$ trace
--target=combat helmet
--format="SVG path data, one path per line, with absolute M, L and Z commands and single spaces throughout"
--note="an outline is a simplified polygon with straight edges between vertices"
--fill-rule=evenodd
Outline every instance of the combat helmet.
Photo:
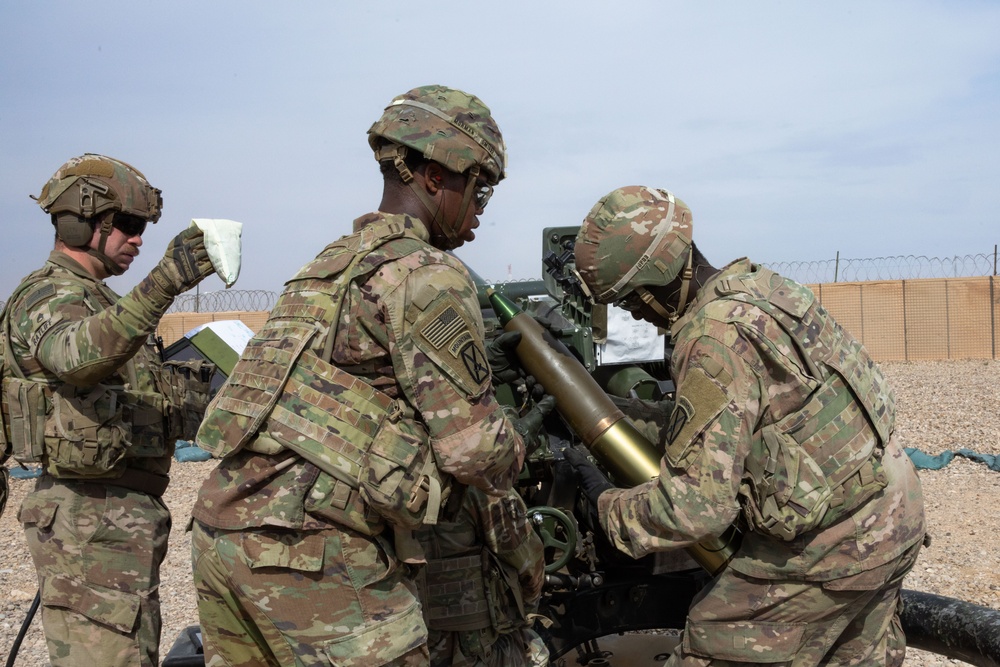
M 123 271 L 103 253 L 116 216 L 131 216 L 153 224 L 160 218 L 162 206 L 161 190 L 151 186 L 143 174 L 129 164 L 103 155 L 88 153 L 71 159 L 61 166 L 43 187 L 38 197 L 32 196 L 43 210 L 51 216 L 58 238 L 69 246 L 80 248 L 89 246 L 97 216 L 111 210 L 113 215 L 103 216 L 101 223 L 101 241 L 98 249 L 88 251 L 99 258 L 112 275 L 119 275 Z
M 662 311 L 662 305 L 653 301 L 651 293 L 642 287 L 649 285 L 659 286 L 668 284 L 680 275 L 682 280 L 679 304 L 685 304 L 692 274 L 692 215 L 688 206 L 669 191 L 642 186 L 628 186 L 614 190 L 599 200 L 586 216 L 578 233 L 575 245 L 575 269 L 597 303 L 621 302 L 633 293 L 672 322 L 678 313 Z
M 506 150 L 502 135 L 487 106 L 478 98 L 462 91 L 439 85 L 429 85 L 416 88 L 394 98 L 368 132 L 368 140 L 377 161 L 392 160 L 404 183 L 408 183 L 427 208 L 448 239 L 455 240 L 458 230 L 439 220 L 440 212 L 426 193 L 412 182 L 412 174 L 404 161 L 410 151 L 440 164 L 452 172 L 467 175 L 467 184 L 459 219 L 463 218 L 475 193 L 478 208 L 484 207 L 494 187 L 505 177 Z M 488 185 L 476 190 L 476 184 L 482 175 Z

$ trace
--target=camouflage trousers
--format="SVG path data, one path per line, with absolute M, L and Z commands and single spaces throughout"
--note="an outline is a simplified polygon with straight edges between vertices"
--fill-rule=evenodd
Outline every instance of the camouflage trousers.
M 682 641 L 666 663 L 666 667 L 711 667 L 762 664 L 793 667 L 862 665 L 868 667 L 900 667 L 905 655 L 905 640 L 900 621 L 902 580 L 913 566 L 920 547 L 918 543 L 884 566 L 843 579 L 828 582 L 772 581 L 747 577 L 728 568 L 697 596 L 690 609 Z
M 140 492 L 100 483 L 63 481 L 44 475 L 21 505 L 19 516 L 39 580 L 41 599 L 41 616 L 52 667 L 88 665 L 157 667 L 161 625 L 159 591 L 159 568 L 166 554 L 171 518 L 163 500 Z
M 546 667 L 549 663 L 549 651 L 540 636 L 531 629 L 525 628 L 508 633 L 500 634 L 490 646 L 481 646 L 479 641 L 484 634 L 479 631 L 455 632 L 430 630 L 429 635 L 429 644 L 432 667 Z
M 427 631 L 413 585 L 397 562 L 391 548 L 380 538 L 370 538 L 345 528 L 305 532 L 277 529 L 218 530 L 194 521 L 192 539 L 192 562 L 207 667 L 295 666 L 374 667 L 385 665 L 428 665 Z

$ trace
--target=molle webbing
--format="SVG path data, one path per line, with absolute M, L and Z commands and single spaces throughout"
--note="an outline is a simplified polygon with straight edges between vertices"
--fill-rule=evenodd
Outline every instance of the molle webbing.
M 486 595 L 483 552 L 473 554 L 428 560 L 422 574 L 423 601 L 426 607 L 427 627 L 441 631 L 470 631 L 491 627 L 490 601 Z
M 166 454 L 165 446 L 158 454 L 132 446 L 131 436 L 145 428 L 154 441 L 164 442 L 163 424 L 163 404 L 150 405 L 150 398 L 135 390 L 138 386 L 135 357 L 129 358 L 115 374 L 128 385 L 122 386 L 96 385 L 90 393 L 60 382 L 32 356 L 17 360 L 12 344 L 12 319 L 14 305 L 27 293 L 23 306 L 27 311 L 56 293 L 55 285 L 45 282 L 54 272 L 51 262 L 61 265 L 54 252 L 49 264 L 25 278 L 8 300 L 0 317 L 0 415 L 0 446 L 10 441 L 16 459 L 22 463 L 42 463 L 48 465 L 50 474 L 70 479 L 76 476 L 99 478 L 112 471 L 98 462 L 105 459 L 104 447 L 109 439 L 121 438 L 125 458 Z M 67 269 L 65 277 L 81 284 L 88 295 L 96 294 L 98 303 L 105 309 L 114 306 L 114 293 L 99 283 L 89 284 Z M 112 404 L 100 421 L 89 419 L 90 410 L 99 400 L 98 395 Z M 39 375 L 47 377 L 41 381 L 27 378 Z M 73 415 L 68 421 L 61 412 L 68 412 Z M 150 488 L 159 488 L 159 481 Z
M 764 450 L 747 458 L 745 465 L 755 487 L 751 507 L 754 524 L 764 531 L 788 540 L 804 531 L 832 524 L 846 512 L 854 509 L 886 484 L 879 460 L 893 430 L 894 397 L 864 348 L 827 315 L 810 291 L 761 267 L 751 276 L 722 279 L 719 290 L 721 297 L 750 304 L 767 313 L 783 329 L 795 347 L 807 373 L 820 384 L 801 405 L 776 422 L 763 425 L 758 434 Z
M 894 427 L 895 399 L 891 390 L 884 382 L 873 361 L 860 343 L 850 336 L 830 317 L 808 289 L 785 279 L 768 269 L 759 267 L 752 277 L 723 279 L 719 292 L 722 297 L 749 303 L 766 312 L 784 329 L 795 345 L 811 376 L 821 381 L 830 373 L 822 371 L 822 366 L 834 369 L 843 379 L 866 414 L 878 436 L 882 447 L 887 443 Z
M 308 349 L 295 362 L 284 389 L 261 428 L 261 432 L 285 447 L 296 452 L 324 471 L 354 488 L 359 488 L 364 455 L 386 418 L 394 419 L 401 415 L 394 400 L 365 382 L 320 359 Z M 247 448 L 256 450 L 255 441 L 251 441 Z
M 296 338 L 294 328 L 309 323 L 319 335 L 300 355 L 288 362 L 290 366 L 283 389 L 276 398 L 260 431 L 267 437 L 296 452 L 327 473 L 355 488 L 359 488 L 364 456 L 386 418 L 397 420 L 402 413 L 398 403 L 363 380 L 329 363 L 341 309 L 351 283 L 372 273 L 383 263 L 396 259 L 418 248 L 413 243 L 401 244 L 405 250 L 401 255 L 386 252 L 373 257 L 373 250 L 402 235 L 402 230 L 394 227 L 388 236 L 354 247 L 333 245 L 291 280 L 272 312 L 267 325 L 269 338 L 276 340 Z M 255 369 L 268 359 L 255 357 L 255 350 L 248 349 L 247 362 Z M 328 303 L 317 303 L 317 295 L 322 295 Z M 255 441 L 247 446 L 254 451 Z M 268 447 L 267 438 L 260 444 Z
M 328 473 L 356 488 L 360 469 L 359 453 L 365 451 L 394 401 L 355 376 L 329 363 L 342 304 L 352 282 L 376 271 L 381 264 L 403 257 L 421 247 L 419 241 L 403 238 L 403 229 L 396 223 L 380 226 L 381 237 L 369 228 L 329 246 L 290 280 L 261 330 L 253 338 L 212 404 L 199 432 L 198 444 L 219 458 L 233 454 L 244 446 L 261 454 L 275 454 L 282 447 L 291 448 Z M 309 451 L 323 443 L 333 445 L 327 452 L 300 451 L 303 438 L 313 439 Z M 373 254 L 375 250 L 395 239 L 401 239 L 390 251 Z M 351 408 L 352 403 L 361 406 L 364 412 Z

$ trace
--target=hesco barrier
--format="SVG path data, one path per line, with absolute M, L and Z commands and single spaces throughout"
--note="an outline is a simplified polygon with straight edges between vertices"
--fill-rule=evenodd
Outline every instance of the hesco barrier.
M 168 346 L 182 337 L 189 331 L 199 326 L 213 321 L 232 320 L 240 320 L 256 333 L 267 320 L 270 311 L 221 311 L 219 312 L 196 312 L 168 313 L 161 320 L 156 332 L 158 336 L 162 337 L 164 346 Z
M 976 359 L 996 359 L 1000 348 L 997 334 L 1000 324 L 996 276 L 826 283 L 809 285 L 823 304 L 839 322 L 865 344 L 877 361 L 910 361 Z M 168 313 L 161 321 L 158 332 L 167 346 L 196 326 L 212 321 L 238 319 L 256 332 L 268 318 L 266 310 Z
M 997 333 L 1000 317 L 997 306 L 997 276 L 857 282 L 849 283 L 826 283 L 810 286 L 833 316 L 865 345 L 877 361 L 909 361 L 975 359 L 996 359 L 999 345 Z

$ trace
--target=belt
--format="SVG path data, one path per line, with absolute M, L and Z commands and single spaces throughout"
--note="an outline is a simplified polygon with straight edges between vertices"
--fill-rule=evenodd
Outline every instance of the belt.
M 126 469 L 122 477 L 110 478 L 70 478 L 54 477 L 47 474 L 43 475 L 38 484 L 38 488 L 46 488 L 56 481 L 67 483 L 87 483 L 108 486 L 116 486 L 135 491 L 141 492 L 157 498 L 161 497 L 169 484 L 169 476 L 136 469 Z

